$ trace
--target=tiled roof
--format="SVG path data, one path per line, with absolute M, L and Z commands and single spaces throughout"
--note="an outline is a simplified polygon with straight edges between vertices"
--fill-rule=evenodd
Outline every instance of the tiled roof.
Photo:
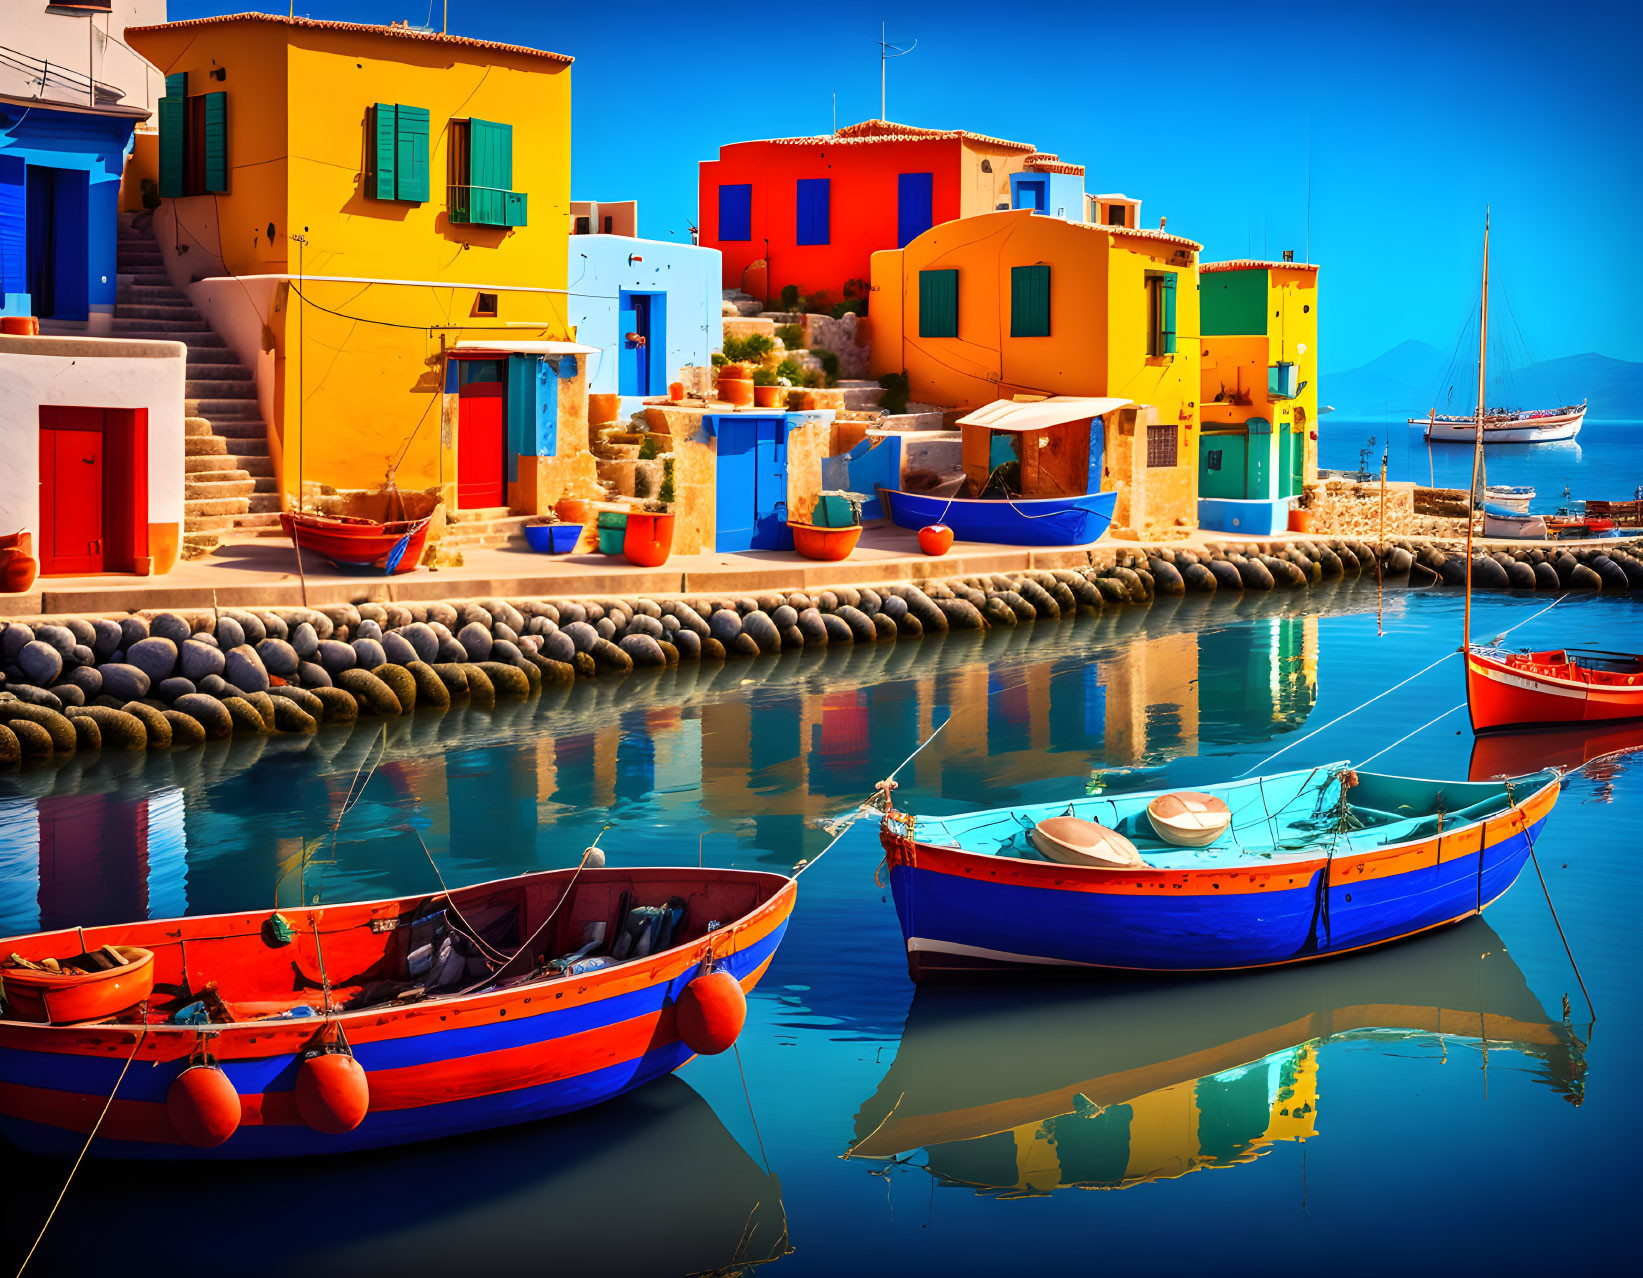
M 329 21 L 252 12 L 190 19 L 127 29 L 127 34 L 145 34 L 243 22 L 270 23 L 292 28 L 367 34 L 391 38 L 406 39 L 523 55 L 569 65 L 575 60 L 571 56 L 532 48 L 414 29 L 406 26 L 388 26 Z
M 1163 243 L 1175 244 L 1195 252 L 1202 252 L 1202 245 L 1187 238 L 1171 234 L 1161 229 L 1131 228 L 1095 223 L 1071 223 L 1089 231 L 1110 233 L 1119 236 L 1147 239 Z
M 1082 176 L 1086 173 L 1084 166 L 1061 161 L 1053 156 L 1032 155 L 1027 157 L 1024 163 L 1027 170 L 1037 172 L 1058 173 Z
M 1316 272 L 1319 268 L 1317 264 L 1280 261 L 1270 261 L 1250 259 L 1238 259 L 1201 264 L 1200 271 L 1204 273 L 1250 270 L 1280 269 L 1310 271 Z
M 869 120 L 840 129 L 834 134 L 766 139 L 758 140 L 780 145 L 817 145 L 866 144 L 907 141 L 961 140 L 999 149 L 1036 153 L 1036 148 L 1029 144 L 1000 139 L 962 130 L 929 129 L 881 120 Z

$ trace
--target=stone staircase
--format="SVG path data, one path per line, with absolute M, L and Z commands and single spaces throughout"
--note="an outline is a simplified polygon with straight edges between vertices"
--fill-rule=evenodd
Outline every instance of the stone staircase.
M 226 536 L 254 535 L 259 528 L 278 527 L 280 500 L 252 370 L 245 368 L 185 295 L 170 283 L 158 245 L 148 230 L 136 230 L 123 218 L 116 249 L 119 279 L 111 336 L 183 342 L 188 348 L 185 396 L 185 486 L 184 557 L 199 557 L 216 548 Z
M 523 546 L 523 528 L 531 516 L 512 514 L 507 506 L 453 511 L 449 513 L 449 523 L 445 534 L 439 543 L 441 547 L 453 549 L 469 549 L 483 547 L 499 547 L 516 541 Z

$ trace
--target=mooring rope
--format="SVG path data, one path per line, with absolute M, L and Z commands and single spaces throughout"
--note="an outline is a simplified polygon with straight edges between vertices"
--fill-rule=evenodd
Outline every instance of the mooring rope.
M 1595 1009 L 1566 935 L 1558 916 L 1536 854 L 1532 827 L 1525 812 L 1524 817 L 1524 834 L 1528 844 L 1530 859 L 1535 868 L 1552 918 L 1583 995 L 1588 1004 L 1591 1025 L 1595 1025 Z
M 148 1026 L 145 1020 L 131 1053 L 126 1060 L 104 1105 L 88 1134 L 51 1209 L 37 1236 L 16 1272 L 18 1278 L 23 1274 L 46 1234 L 90 1146 L 111 1108 L 125 1076 L 146 1038 Z M 141 1012 L 146 1018 L 147 1006 L 146 1001 L 141 1007 Z
M 1463 701 L 1438 714 L 1439 715 L 1356 764 L 1355 768 L 1364 768 L 1370 762 L 1393 749 L 1404 742 L 1424 731 L 1455 712 L 1466 707 L 1467 702 Z

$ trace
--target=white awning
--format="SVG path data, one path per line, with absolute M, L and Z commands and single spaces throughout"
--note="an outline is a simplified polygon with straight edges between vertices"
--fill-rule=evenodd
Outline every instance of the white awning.
M 572 342 L 558 341 L 472 340 L 457 341 L 451 349 L 460 352 L 494 351 L 498 352 L 554 356 L 598 353 L 600 349 Z
M 993 430 L 1024 432 L 1043 430 L 1061 424 L 1101 416 L 1134 402 L 1129 399 L 1057 396 L 1029 402 L 997 400 L 959 419 L 959 426 L 983 426 Z

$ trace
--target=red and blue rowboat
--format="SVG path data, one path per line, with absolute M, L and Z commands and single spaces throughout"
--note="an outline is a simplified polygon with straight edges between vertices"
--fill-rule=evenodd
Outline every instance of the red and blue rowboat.
M 62 959 L 110 945 L 152 951 L 155 983 L 150 1003 L 115 1018 L 63 1026 L 0 1018 L 0 1133 L 30 1152 L 74 1156 L 113 1093 L 91 1154 L 136 1159 L 296 1157 L 410 1143 L 524 1122 L 585 1108 L 673 1072 L 695 1053 L 682 1039 L 676 1004 L 709 964 L 749 990 L 761 979 L 784 933 L 797 894 L 795 880 L 772 873 L 730 870 L 590 869 L 536 873 L 433 895 L 287 911 L 213 915 L 43 933 L 0 941 L 0 955 Z M 614 939 L 639 906 L 653 919 L 672 906 L 670 943 L 649 954 L 571 976 L 543 970 L 544 961 L 576 951 L 599 922 Z M 333 1056 L 349 1051 L 369 1090 L 363 1118 L 327 1113 L 331 1082 L 301 1079 L 318 1055 Z M 190 1069 L 221 1071 L 216 1091 L 186 1092 L 173 1085 Z M 230 1130 L 217 1144 L 200 1144 L 201 1124 Z
M 912 976 L 1030 967 L 1103 968 L 1172 972 L 1254 968 L 1324 957 L 1384 943 L 1476 915 L 1514 883 L 1559 793 L 1559 776 L 1549 771 L 1503 783 L 1439 782 L 1354 772 L 1344 763 L 1202 788 L 1229 805 L 1232 826 L 1214 842 L 1202 848 L 1174 847 L 1153 835 L 1146 806 L 1168 790 L 926 819 L 888 811 L 880 829 Z M 1062 815 L 1092 820 L 1129 838 L 1146 864 L 1141 869 L 1064 865 L 1041 858 L 1027 836 L 1039 821 Z
M 1114 515 L 1117 492 L 1107 491 L 1052 498 L 967 499 L 933 496 L 880 487 L 878 493 L 895 525 L 915 530 L 938 523 L 951 528 L 957 541 L 1033 546 L 1077 546 L 1095 543 L 1106 533 Z

